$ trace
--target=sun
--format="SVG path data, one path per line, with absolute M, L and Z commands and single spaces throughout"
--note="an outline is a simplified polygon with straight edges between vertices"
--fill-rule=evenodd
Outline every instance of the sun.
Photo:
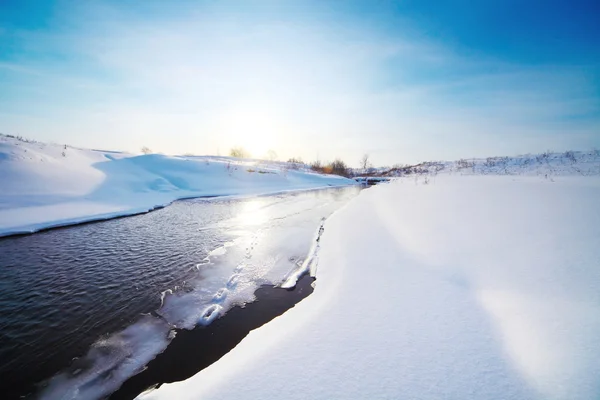
M 248 152 L 251 158 L 262 158 L 266 154 L 269 149 L 267 140 L 263 134 L 252 130 L 249 132 L 245 132 L 244 137 L 239 140 L 240 146 L 247 152 Z
M 273 150 L 274 143 L 277 136 L 277 128 L 274 117 L 273 119 L 269 113 L 263 110 L 249 109 L 248 110 L 238 111 L 232 116 L 232 120 L 230 125 L 230 129 L 235 146 L 241 146 L 249 153 L 252 158 L 263 158 L 267 157 L 270 150 Z

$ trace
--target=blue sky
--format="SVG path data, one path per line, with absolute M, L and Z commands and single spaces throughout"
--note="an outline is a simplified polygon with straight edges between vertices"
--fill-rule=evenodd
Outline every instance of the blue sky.
M 281 158 L 301 157 L 305 160 L 342 158 L 354 166 L 365 151 L 377 165 L 477 156 L 506 155 L 553 150 L 600 148 L 600 15 L 600 3 L 592 1 L 483 1 L 107 1 L 103 2 L 0 0 L 0 132 L 85 147 L 137 151 L 143 146 L 169 154 L 226 154 L 232 146 L 243 146 L 259 157 L 273 148 Z

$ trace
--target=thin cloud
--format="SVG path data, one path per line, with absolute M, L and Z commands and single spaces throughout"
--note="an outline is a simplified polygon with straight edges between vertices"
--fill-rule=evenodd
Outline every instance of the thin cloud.
M 573 67 L 525 66 L 478 56 L 466 56 L 441 43 L 414 36 L 379 31 L 372 26 L 351 24 L 339 20 L 334 25 L 301 17 L 293 21 L 262 17 L 251 18 L 202 8 L 166 15 L 142 13 L 138 15 L 124 8 L 97 5 L 77 7 L 73 13 L 62 16 L 65 29 L 49 35 L 45 32 L 20 33 L 21 40 L 43 43 L 48 52 L 68 55 L 67 61 L 53 60 L 44 64 L 35 59 L 0 64 L 24 75 L 17 83 L 22 89 L 35 84 L 58 92 L 52 105 L 33 102 L 36 111 L 51 107 L 58 115 L 45 121 L 67 141 L 84 146 L 137 149 L 139 142 L 168 153 L 188 152 L 192 148 L 209 153 L 248 141 L 252 135 L 262 135 L 283 158 L 295 156 L 311 159 L 317 152 L 323 160 L 340 156 L 353 161 L 367 148 L 389 149 L 372 153 L 375 163 L 383 164 L 462 156 L 489 155 L 500 149 L 508 153 L 542 151 L 551 146 L 557 150 L 598 145 L 599 104 L 585 69 Z M 8 118 L 8 127 L 33 130 L 24 118 Z M 60 77 L 46 81 L 27 79 L 28 71 Z M 57 126 L 84 126 L 85 130 L 59 130 Z M 68 103 L 71 95 L 78 101 Z

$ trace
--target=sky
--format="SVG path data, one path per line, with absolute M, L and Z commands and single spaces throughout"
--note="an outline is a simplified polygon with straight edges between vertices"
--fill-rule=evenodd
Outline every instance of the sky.
M 355 167 L 364 153 L 378 166 L 437 160 L 600 148 L 600 5 L 599 1 L 430 1 L 241 0 L 237 1 L 66 1 L 0 0 L 0 132 L 39 140 L 82 147 L 139 152 L 142 146 L 167 154 L 227 155 L 232 147 L 241 146 L 258 158 L 273 150 L 279 159 L 301 158 L 305 161 L 342 159 Z

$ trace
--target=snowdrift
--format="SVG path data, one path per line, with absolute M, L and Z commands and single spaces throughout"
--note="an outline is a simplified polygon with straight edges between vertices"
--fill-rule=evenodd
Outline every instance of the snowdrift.
M 46 228 L 145 212 L 168 204 L 177 199 L 206 196 L 241 195 L 256 195 L 283 191 L 355 184 L 352 180 L 337 176 L 315 174 L 305 170 L 288 170 L 283 163 L 268 163 L 252 160 L 238 160 L 226 157 L 215 157 L 148 155 L 135 155 L 116 152 L 80 149 L 67 146 L 26 141 L 0 135 L 0 236 L 35 231 Z
M 408 178 L 368 189 L 326 221 L 321 241 L 315 292 L 285 314 L 253 332 L 223 358 L 187 381 L 165 385 L 140 397 L 147 399 L 368 399 L 521 399 L 584 400 L 600 398 L 600 267 L 600 178 L 596 176 L 562 176 L 553 180 L 535 176 L 467 176 L 441 174 L 428 180 Z

